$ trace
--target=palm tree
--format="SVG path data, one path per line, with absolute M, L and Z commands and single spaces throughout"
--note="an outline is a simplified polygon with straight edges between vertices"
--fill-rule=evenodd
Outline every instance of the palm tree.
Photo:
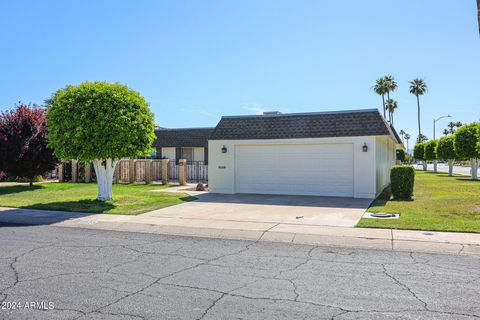
M 402 128 L 399 132 L 400 136 L 401 134 L 402 142 L 404 142 L 404 136 L 406 133 Z
M 389 120 L 391 125 L 393 125 L 393 114 L 395 110 L 396 108 L 397 110 L 398 105 L 397 101 L 393 99 L 388 99 L 386 102 L 386 109 L 388 110 L 389 114 Z
M 418 142 L 427 142 L 429 140 L 428 137 L 422 134 L 420 134 L 418 138 Z
M 451 134 L 454 134 L 456 130 L 457 129 L 462 126 L 462 123 L 459 121 L 455 122 L 451 121 L 452 122 L 449 122 L 447 126 L 448 126 L 449 129 L 444 129 L 447 131 Z
M 387 85 L 385 81 L 385 78 L 381 78 L 377 79 L 375 84 L 373 88 L 375 92 L 376 93 L 382 97 L 383 109 L 384 118 L 386 118 L 385 99 L 385 94 L 387 94 Z
M 418 125 L 418 142 L 421 142 L 422 134 L 421 135 L 420 115 L 420 107 L 419 96 L 423 95 L 424 94 L 428 91 L 428 88 L 424 80 L 419 78 L 413 79 L 415 80 L 410 81 L 410 93 L 415 95 L 417 99 L 417 103 Z
M 409 149 L 408 142 L 409 144 L 409 141 L 410 137 L 411 139 L 411 135 L 409 133 L 405 133 L 404 137 L 406 141 L 407 145 L 407 154 Z
M 445 129 L 450 133 L 453 134 L 455 130 L 456 124 L 456 123 L 452 121 L 450 122 L 449 122 L 447 126 L 449 127 L 449 130 Z
M 390 99 L 390 95 L 389 97 L 390 92 L 391 92 L 395 91 L 398 86 L 396 82 L 394 77 L 390 75 L 388 75 L 384 77 L 384 80 L 386 84 L 387 90 L 387 100 Z
M 446 137 L 447 136 L 450 134 L 450 130 L 446 129 L 444 129 L 443 133 Z
M 479 32 L 480 30 L 480 0 L 477 0 L 477 10 L 478 20 Z

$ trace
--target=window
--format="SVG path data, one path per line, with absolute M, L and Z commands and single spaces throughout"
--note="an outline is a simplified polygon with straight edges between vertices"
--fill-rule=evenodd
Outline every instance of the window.
M 193 148 L 182 148 L 181 153 L 181 157 L 182 159 L 186 159 L 188 161 L 193 161 Z

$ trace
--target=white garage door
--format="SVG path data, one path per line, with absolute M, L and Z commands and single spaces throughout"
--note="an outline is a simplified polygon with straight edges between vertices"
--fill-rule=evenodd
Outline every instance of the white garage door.
M 354 183 L 353 172 L 353 144 L 343 144 L 263 145 L 247 145 L 235 147 L 235 187 L 237 193 L 281 194 L 290 195 L 309 195 L 353 197 L 353 187 Z

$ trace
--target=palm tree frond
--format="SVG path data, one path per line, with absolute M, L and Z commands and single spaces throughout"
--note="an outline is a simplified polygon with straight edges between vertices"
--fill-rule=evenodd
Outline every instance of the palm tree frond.
M 409 82 L 410 85 L 409 90 L 410 88 L 410 93 L 415 95 L 418 96 L 425 94 L 428 90 L 427 84 L 425 83 L 424 79 L 418 78 L 415 79 Z

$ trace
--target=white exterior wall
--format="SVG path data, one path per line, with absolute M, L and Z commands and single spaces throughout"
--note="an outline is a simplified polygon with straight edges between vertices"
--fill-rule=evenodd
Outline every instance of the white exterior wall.
M 176 149 L 174 148 L 170 148 L 170 147 L 168 148 L 162 148 L 162 157 L 172 160 L 175 160 L 176 153 Z
M 390 183 L 390 170 L 393 165 L 395 165 L 396 159 L 396 147 L 394 143 L 390 138 L 384 137 L 376 137 L 376 143 L 375 141 L 376 149 L 376 191 L 377 195 L 383 191 Z
M 281 144 L 286 145 L 336 143 L 352 143 L 354 151 L 353 153 L 354 169 L 354 198 L 375 198 L 377 194 L 376 181 L 376 159 L 375 154 L 376 141 L 374 136 L 367 136 L 365 137 L 346 137 L 324 138 L 288 139 L 260 140 L 209 140 L 209 188 L 210 192 L 231 194 L 236 193 L 235 186 L 235 147 L 241 145 L 274 145 Z M 365 142 L 368 147 L 368 152 L 363 152 L 362 148 Z M 221 149 L 224 145 L 227 149 L 227 153 L 222 153 Z M 256 162 L 250 165 L 255 166 Z

